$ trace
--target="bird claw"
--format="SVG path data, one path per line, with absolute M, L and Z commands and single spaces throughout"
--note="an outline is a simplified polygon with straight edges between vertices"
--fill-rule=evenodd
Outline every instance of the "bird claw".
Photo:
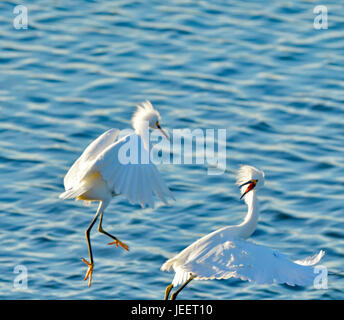
M 123 249 L 125 249 L 127 251 L 129 251 L 129 246 L 119 240 L 115 240 L 115 241 L 108 243 L 108 245 L 114 245 L 112 244 L 116 245 L 117 249 L 119 244 Z
M 88 269 L 86 275 L 84 279 L 85 280 L 89 279 L 88 286 L 90 287 L 91 285 L 93 269 L 93 263 L 89 263 L 86 259 L 82 259 L 82 260 L 86 265 L 87 263 Z

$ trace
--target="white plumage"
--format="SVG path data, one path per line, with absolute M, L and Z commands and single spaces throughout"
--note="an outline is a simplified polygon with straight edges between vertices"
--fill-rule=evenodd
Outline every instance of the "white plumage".
M 242 193 L 248 206 L 248 212 L 244 222 L 238 225 L 224 227 L 201 238 L 167 261 L 161 267 L 162 271 L 174 270 L 175 275 L 172 283 L 173 287 L 185 284 L 190 278 L 198 280 L 238 278 L 251 281 L 260 284 L 285 283 L 292 286 L 296 285 L 303 286 L 312 285 L 316 275 L 312 266 L 319 262 L 325 253 L 321 250 L 318 254 L 303 260 L 292 261 L 283 254 L 264 246 L 255 244 L 246 240 L 254 231 L 258 222 L 259 208 L 256 193 L 264 184 L 264 173 L 253 167 L 247 166 L 241 166 L 237 176 L 237 183 L 241 188 Z M 248 183 L 249 187 L 245 188 Z
M 151 144 L 142 137 L 145 121 L 151 129 L 161 118 L 157 110 L 154 110 L 150 102 L 146 102 L 139 106 L 132 119 L 135 132 L 117 140 L 119 133 L 119 129 L 111 129 L 105 132 L 90 144 L 69 170 L 64 179 L 64 184 L 66 191 L 59 196 L 63 199 L 74 198 L 87 201 L 85 194 L 94 191 L 94 184 L 103 185 L 100 180 L 104 180 L 106 184 L 100 199 L 92 199 L 97 198 L 90 194 L 89 201 L 96 200 L 109 202 L 114 195 L 123 195 L 133 204 L 139 204 L 143 207 L 147 206 L 154 207 L 154 194 L 158 197 L 165 203 L 167 203 L 166 197 L 174 199 L 172 194 L 163 181 L 156 167 L 150 160 L 150 154 Z M 127 163 L 123 164 L 121 160 L 125 159 L 124 152 L 127 150 L 127 146 L 134 146 L 131 150 L 135 152 L 137 163 Z
M 172 267 L 176 273 L 172 282 L 174 287 L 183 284 L 192 274 L 196 275 L 195 280 L 227 279 L 232 277 L 252 281 L 259 284 L 285 283 L 292 286 L 296 285 L 303 286 L 312 285 L 316 274 L 311 266 L 319 262 L 324 255 L 324 251 L 320 251 L 316 256 L 308 257 L 303 261 L 291 261 L 283 254 L 264 246 L 255 244 L 251 242 L 237 238 L 230 239 L 223 231 L 214 235 L 209 239 L 203 241 L 193 248 L 193 253 L 186 256 L 178 256 L 174 259 L 167 262 L 162 266 L 162 270 L 169 271 Z M 180 260 L 185 260 L 180 264 Z
M 166 133 L 161 128 L 159 122 L 161 118 L 159 112 L 153 108 L 148 100 L 138 107 L 131 121 L 136 132 L 119 139 L 119 129 L 109 129 L 90 144 L 69 170 L 64 179 L 65 191 L 59 197 L 63 199 L 72 199 L 83 200 L 87 203 L 93 201 L 99 201 L 100 203 L 97 213 L 86 233 L 91 263 L 84 260 L 90 267 L 85 279 L 89 277 L 90 286 L 93 267 L 93 260 L 89 237 L 89 232 L 97 218 L 100 214 L 100 224 L 98 230 L 115 239 L 114 244 L 120 245 L 127 251 L 129 247 L 102 229 L 101 224 L 103 212 L 114 196 L 121 195 L 125 197 L 133 204 L 139 204 L 143 207 L 147 206 L 154 207 L 154 197 L 156 196 L 166 203 L 168 198 L 174 198 L 171 192 L 164 182 L 155 165 L 151 162 L 150 157 L 151 144 L 149 142 L 149 129 L 158 129 L 167 137 Z
M 111 138 L 117 138 L 118 134 L 118 130 L 114 129 L 110 129 L 93 142 L 85 151 L 68 172 L 64 180 L 66 191 L 59 196 L 64 199 L 73 198 L 85 199 L 82 195 L 94 187 L 94 182 L 100 178 L 106 182 L 107 190 L 104 190 L 102 197 L 105 202 L 110 201 L 114 195 L 121 195 L 126 197 L 131 204 L 139 204 L 143 207 L 147 206 L 154 207 L 154 195 L 160 198 L 163 202 L 167 204 L 166 198 L 173 198 L 172 194 L 162 179 L 156 167 L 149 159 L 149 152 L 141 146 L 142 141 L 141 137 L 135 133 L 124 137 L 117 141 L 110 143 Z M 143 163 L 138 156 L 138 163 L 130 163 L 122 164 L 119 156 L 122 147 L 131 143 L 133 146 L 137 146 L 135 153 L 143 158 L 148 159 L 149 163 Z
M 80 190 L 84 185 L 85 173 L 88 172 L 97 161 L 98 156 L 110 145 L 114 144 L 118 137 L 119 133 L 119 129 L 110 129 L 101 135 L 95 140 L 86 148 L 82 154 L 74 163 L 67 173 L 64 179 L 64 186 L 66 191 L 59 196 L 63 199 L 75 198 L 82 194 L 84 190 Z

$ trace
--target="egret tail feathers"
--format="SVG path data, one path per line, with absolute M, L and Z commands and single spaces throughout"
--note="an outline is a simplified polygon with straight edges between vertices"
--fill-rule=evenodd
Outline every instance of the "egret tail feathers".
M 161 267 L 160 270 L 163 271 L 168 271 L 166 272 L 171 271 L 169 270 L 173 267 L 174 261 L 173 259 L 171 259 L 167 260 Z
M 72 188 L 68 190 L 67 190 L 59 195 L 59 198 L 62 199 L 73 199 L 77 198 L 87 191 L 87 188 L 84 186 L 77 188 Z
M 161 266 L 161 270 L 164 271 L 168 271 L 172 268 L 174 269 L 175 273 L 172 283 L 174 288 L 175 287 L 176 287 L 183 284 L 190 278 L 191 274 L 192 273 L 185 270 L 184 270 L 182 266 L 175 266 L 175 260 L 171 259 L 167 261 Z

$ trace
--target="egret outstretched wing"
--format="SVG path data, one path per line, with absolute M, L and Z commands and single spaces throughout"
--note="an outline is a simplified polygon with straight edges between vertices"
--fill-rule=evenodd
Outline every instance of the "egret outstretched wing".
M 154 195 L 158 196 L 163 202 L 167 203 L 166 197 L 174 198 L 171 192 L 166 185 L 156 167 L 151 161 L 149 155 L 149 150 L 146 150 L 140 136 L 136 134 L 131 134 L 110 145 L 100 153 L 85 172 L 81 179 L 85 179 L 89 175 L 95 172 L 99 172 L 108 185 L 109 189 L 115 194 L 120 194 L 124 196 L 133 204 L 138 203 L 143 207 L 147 206 L 154 207 Z
M 216 245 L 206 246 L 202 247 L 197 253 L 193 252 L 191 261 L 185 261 L 181 269 L 186 272 L 196 275 L 198 280 L 211 279 L 224 279 L 233 277 L 251 281 L 261 284 L 281 283 L 285 283 L 292 286 L 297 285 L 305 286 L 313 284 L 315 276 L 314 269 L 311 265 L 317 263 L 325 253 L 321 250 L 318 255 L 305 259 L 298 263 L 291 261 L 283 254 L 264 246 L 255 244 L 241 239 L 223 241 L 223 242 Z M 307 263 L 301 264 L 307 261 Z
M 116 129 L 109 129 L 92 142 L 84 151 L 80 157 L 74 163 L 67 173 L 64 179 L 64 185 L 66 190 L 68 190 L 77 187 L 80 183 L 86 171 L 94 164 L 94 160 L 110 145 L 114 143 L 117 139 L 120 132 L 120 130 Z

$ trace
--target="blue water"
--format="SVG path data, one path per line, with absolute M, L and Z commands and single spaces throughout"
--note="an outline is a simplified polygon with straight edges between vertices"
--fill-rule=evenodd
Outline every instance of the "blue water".
M 137 0 L 113 1 L 85 1 L 40 0 L 27 2 L 29 14 L 27 31 L 13 28 L 13 8 L 19 1 L 0 1 L 0 192 L 0 299 L 160 299 L 174 275 L 159 271 L 162 263 L 199 237 L 225 225 L 240 223 L 246 212 L 246 205 L 238 201 L 239 191 L 235 184 L 235 173 L 240 164 L 251 164 L 265 171 L 266 187 L 260 192 L 261 208 L 260 222 L 251 240 L 274 248 L 298 260 L 323 249 L 327 252 L 322 262 L 329 270 L 328 289 L 294 288 L 282 285 L 257 285 L 237 280 L 192 282 L 180 297 L 186 299 L 344 299 L 344 215 L 343 204 L 344 182 L 344 6 L 341 1 L 327 0 L 328 30 L 313 29 L 314 8 L 320 1 L 213 1 L 179 0 L 166 2 Z M 227 128 L 227 171 L 224 175 L 210 176 L 203 165 L 163 165 L 158 168 L 177 199 L 169 207 L 160 203 L 154 210 L 131 205 L 122 197 L 113 200 L 105 213 L 103 227 L 130 245 L 130 252 L 107 245 L 108 239 L 94 230 L 92 234 L 95 268 L 91 289 L 83 279 L 86 269 L 80 258 L 89 258 L 84 233 L 96 210 L 96 206 L 85 207 L 81 202 L 59 200 L 58 196 L 63 190 L 63 176 L 89 142 L 109 128 L 128 128 L 135 105 L 148 98 L 160 111 L 164 128 Z M 14 267 L 24 265 L 28 272 L 28 287 L 24 291 L 14 287 L 16 276 Z

